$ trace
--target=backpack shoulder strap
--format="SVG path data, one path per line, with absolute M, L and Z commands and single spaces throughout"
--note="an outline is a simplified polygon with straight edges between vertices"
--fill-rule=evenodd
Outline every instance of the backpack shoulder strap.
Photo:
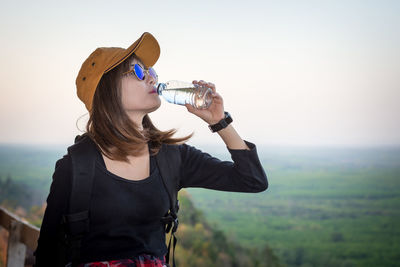
M 94 176 L 94 172 L 96 153 L 96 147 L 93 141 L 86 134 L 76 137 L 74 145 L 68 147 L 68 154 L 70 155 L 72 164 L 71 193 L 69 203 L 69 214 L 65 214 L 63 217 L 63 222 L 65 226 L 71 255 L 72 265 L 75 265 L 79 259 L 81 242 L 83 235 L 89 231 L 89 214 L 90 200 Z
M 72 165 L 72 188 L 69 209 L 69 213 L 75 213 L 89 210 L 88 209 L 90 204 L 90 195 L 93 181 L 95 164 L 96 153 L 97 153 L 95 144 L 90 138 L 89 136 L 85 135 L 76 138 L 77 142 L 73 145 L 68 148 L 68 153 L 71 157 Z
M 169 263 L 171 239 L 174 238 L 173 247 L 173 266 L 176 266 L 175 262 L 174 253 L 177 240 L 174 234 L 177 230 L 179 223 L 177 215 L 179 208 L 179 202 L 177 198 L 178 193 L 178 189 L 180 177 L 180 173 L 181 157 L 178 145 L 171 145 L 163 144 L 161 148 L 156 156 L 156 162 L 159 169 L 165 187 L 168 193 L 170 202 L 170 209 L 168 213 L 162 218 L 162 222 L 163 222 L 167 225 L 166 229 L 166 233 L 168 233 L 172 230 L 169 242 L 167 255 L 166 256 L 166 262 Z
M 156 156 L 156 161 L 162 177 L 164 183 L 170 196 L 170 206 L 173 212 L 177 213 L 179 209 L 179 203 L 177 199 L 178 187 L 179 185 L 180 173 L 181 157 L 178 145 L 171 145 L 163 144 L 161 148 Z

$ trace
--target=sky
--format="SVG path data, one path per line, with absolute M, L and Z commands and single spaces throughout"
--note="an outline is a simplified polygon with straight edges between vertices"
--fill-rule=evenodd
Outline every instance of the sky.
M 160 81 L 175 80 L 189 81 L 202 79 L 216 84 L 217 90 L 223 97 L 225 109 L 233 116 L 233 125 L 242 138 L 258 144 L 273 145 L 324 146 L 367 146 L 400 145 L 400 1 L 254 1 L 210 1 L 12 1 L 0 0 L 0 81 L 0 143 L 47 144 L 72 144 L 74 137 L 84 131 L 88 115 L 83 103 L 76 96 L 75 80 L 82 63 L 97 47 L 128 47 L 144 32 L 152 32 L 161 46 L 161 55 L 155 67 Z M 161 108 L 150 115 L 154 123 L 162 130 L 178 128 L 178 136 L 195 133 L 190 142 L 224 145 L 217 134 L 212 134 L 202 120 L 187 112 L 185 107 L 163 102 Z

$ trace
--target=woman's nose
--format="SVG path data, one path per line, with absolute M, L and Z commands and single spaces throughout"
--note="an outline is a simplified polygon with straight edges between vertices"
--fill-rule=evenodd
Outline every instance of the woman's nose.
M 147 70 L 145 77 L 145 79 L 147 79 L 151 85 L 152 85 L 156 84 L 156 80 L 155 79 L 152 75 L 151 76 Z

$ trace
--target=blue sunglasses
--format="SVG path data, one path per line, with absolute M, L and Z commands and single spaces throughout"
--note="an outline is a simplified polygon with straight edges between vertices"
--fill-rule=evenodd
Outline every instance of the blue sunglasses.
M 134 64 L 132 69 L 128 71 L 123 73 L 123 75 L 131 73 L 134 73 L 136 77 L 140 80 L 144 80 L 145 78 L 145 74 L 147 74 L 153 77 L 154 78 L 156 83 L 158 83 L 158 76 L 154 69 L 150 67 L 148 70 L 144 69 L 138 64 Z

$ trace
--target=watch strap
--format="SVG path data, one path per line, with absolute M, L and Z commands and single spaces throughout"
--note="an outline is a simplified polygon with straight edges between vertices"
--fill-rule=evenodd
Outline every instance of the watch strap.
M 221 130 L 227 127 L 233 120 L 229 113 L 230 112 L 224 112 L 225 116 L 224 118 L 217 123 L 212 125 L 210 125 L 208 126 L 211 131 L 212 132 L 216 132 Z

